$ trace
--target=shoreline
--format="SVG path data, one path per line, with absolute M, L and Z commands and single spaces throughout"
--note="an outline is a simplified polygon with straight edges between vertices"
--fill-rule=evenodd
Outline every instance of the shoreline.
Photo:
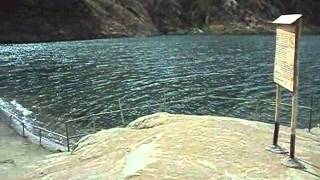
M 161 159 L 162 155 L 157 158 L 153 158 L 158 150 L 162 154 L 167 151 L 159 150 L 159 146 L 164 146 L 160 142 L 168 142 L 160 139 L 167 134 L 175 134 L 175 132 L 171 132 L 172 126 L 177 127 L 177 131 L 183 133 L 176 138 L 183 138 L 188 137 L 183 135 L 185 130 L 190 131 L 191 134 L 207 130 L 215 132 L 220 132 L 211 137 L 210 132 L 204 139 L 210 140 L 213 138 L 215 142 L 221 138 L 228 142 L 236 142 L 233 135 L 224 137 L 225 133 L 230 134 L 235 133 L 239 135 L 245 129 L 244 138 L 240 141 L 247 141 L 249 137 L 254 142 L 255 137 L 260 138 L 259 143 L 262 139 L 266 146 L 271 139 L 273 124 L 229 117 L 203 115 L 203 116 L 162 113 L 158 113 L 141 117 L 130 123 L 127 127 L 121 128 L 113 128 L 88 135 L 79 141 L 72 152 L 67 152 L 55 153 L 48 151 L 37 145 L 33 144 L 26 139 L 21 137 L 10 127 L 2 122 L 0 122 L 0 136 L 5 138 L 0 139 L 0 147 L 2 146 L 0 153 L 0 157 L 7 157 L 5 158 L 0 158 L 0 171 L 2 168 L 4 173 L 0 173 L 0 178 L 13 179 L 24 177 L 27 173 L 27 179 L 31 177 L 33 178 L 46 177 L 46 174 L 42 174 L 43 168 L 51 171 L 56 171 L 54 179 L 59 179 L 64 176 L 64 173 L 60 176 L 58 172 L 62 168 L 57 168 L 55 164 L 59 165 L 62 164 L 71 170 L 71 175 L 76 176 L 73 172 L 73 168 L 77 169 L 77 164 L 70 166 L 71 160 L 76 157 L 82 152 L 91 152 L 89 156 L 85 155 L 80 155 L 85 160 L 80 162 L 83 164 L 94 162 L 99 162 L 98 156 L 104 151 L 101 147 L 110 146 L 115 146 L 121 149 L 131 149 L 129 154 L 125 155 L 128 164 L 136 163 L 141 161 L 142 165 L 137 168 L 127 164 L 123 168 L 123 174 L 113 174 L 116 178 L 121 176 L 128 177 L 135 176 L 136 172 L 147 168 Z M 317 150 L 313 144 L 319 142 L 315 139 L 320 133 L 320 127 L 312 129 L 311 133 L 308 133 L 306 129 L 297 129 L 299 139 L 297 148 L 298 154 L 304 164 L 310 172 L 312 172 L 311 176 L 305 173 L 301 173 L 292 169 L 288 168 L 288 170 L 299 177 L 315 177 L 320 176 L 320 172 L 308 164 L 311 159 L 311 164 L 318 161 L 315 155 L 308 154 Z M 140 139 L 139 141 L 140 136 L 150 140 L 150 135 L 159 138 L 153 142 L 140 146 L 141 144 L 135 149 L 135 145 L 130 145 L 131 138 L 137 135 L 127 137 L 127 133 L 137 134 L 138 137 L 132 140 L 144 142 L 146 140 Z M 282 126 L 280 133 L 280 142 L 287 150 L 289 141 L 285 141 L 291 127 Z M 258 174 L 238 174 L 235 176 L 244 177 L 260 177 L 260 175 L 266 176 L 260 169 Z M 248 149 L 254 148 L 250 144 L 246 144 L 243 148 Z M 304 145 L 311 146 L 313 150 L 306 151 Z M 254 149 L 266 155 L 269 154 L 262 149 Z M 233 150 L 237 151 L 237 143 L 231 145 Z M 188 144 L 198 143 L 198 141 L 192 141 L 184 145 L 188 148 Z M 202 156 L 206 156 L 208 152 L 197 152 Z M 91 177 L 89 176 L 81 176 L 84 174 L 79 174 L 80 178 Z M 128 139 L 128 142 L 122 143 L 123 139 Z M 199 178 L 207 174 L 198 174 Z M 192 134 L 191 139 L 198 138 L 197 134 L 194 138 Z M 274 158 L 271 162 L 275 163 L 277 162 Z M 281 171 L 286 170 L 281 165 Z M 199 149 L 204 145 L 198 144 Z M 189 153 L 186 157 L 193 157 Z M 95 166 L 92 166 L 92 170 L 95 171 Z M 6 154 L 11 151 L 13 154 Z M 270 137 L 266 136 L 266 131 Z M 111 143 L 116 141 L 116 145 Z M 221 175 L 223 178 L 228 176 Z M 233 168 L 227 170 L 233 171 Z M 270 177 L 276 177 L 274 174 Z M 118 138 L 121 142 L 117 142 Z M 93 159 L 89 158 L 93 155 Z M 263 162 L 255 162 L 259 164 Z M 35 175 L 41 172 L 40 175 Z M 159 133 L 164 135 L 157 135 Z M 228 161 L 223 163 L 229 163 Z
M 168 177 L 176 179 L 193 179 L 228 178 L 235 177 L 243 179 L 250 178 L 283 179 L 291 178 L 314 179 L 320 176 L 319 161 L 319 149 L 317 137 L 320 133 L 319 128 L 315 129 L 313 133 L 308 133 L 304 130 L 298 130 L 297 157 L 306 168 L 302 170 L 287 168 L 280 163 L 288 155 L 277 155 L 266 151 L 265 147 L 271 144 L 273 125 L 241 119 L 217 116 L 207 116 L 185 115 L 162 113 L 157 113 L 152 115 L 141 117 L 134 121 L 124 128 L 116 128 L 100 131 L 82 138 L 75 149 L 70 153 L 61 153 L 53 155 L 40 162 L 28 173 L 23 178 L 28 179 L 44 179 L 49 177 L 53 179 L 65 179 L 71 177 L 77 179 L 147 179 L 161 177 Z M 287 150 L 289 146 L 289 141 L 290 128 L 281 126 L 280 137 L 280 145 Z M 79 168 L 89 170 L 79 172 Z
M 24 41 L 1 41 L 0 39 L 0 45 L 28 44 L 43 43 L 58 43 L 65 42 L 80 41 L 84 41 L 110 39 L 134 38 L 149 38 L 167 36 L 188 36 L 197 35 L 202 36 L 200 35 L 207 36 L 226 36 L 241 35 L 245 36 L 258 35 L 274 35 L 275 33 L 275 29 L 264 31 L 252 31 L 251 29 L 247 30 L 242 30 L 244 29 L 238 30 L 224 31 L 220 31 L 220 30 L 216 32 L 215 31 L 209 32 L 211 30 L 207 31 L 204 31 L 200 28 L 195 28 L 196 31 L 200 30 L 204 32 L 192 32 L 192 30 L 181 30 L 181 32 L 170 32 L 166 34 L 160 33 L 153 34 L 149 35 L 135 35 L 131 36 L 123 35 L 106 35 L 102 37 L 82 38 L 66 39 L 62 39 L 56 38 L 58 39 L 44 41 L 40 40 Z M 305 36 L 316 35 L 320 35 L 320 29 L 315 29 L 317 30 L 308 30 L 301 33 Z

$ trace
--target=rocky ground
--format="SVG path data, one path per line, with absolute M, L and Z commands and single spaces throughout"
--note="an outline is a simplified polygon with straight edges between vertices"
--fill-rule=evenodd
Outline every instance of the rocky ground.
M 101 131 L 83 138 L 72 153 L 63 153 L 51 155 L 23 177 L 27 179 L 147 179 L 246 179 L 250 178 L 257 179 L 320 179 L 320 130 L 315 128 L 310 134 L 304 130 L 298 130 L 296 155 L 306 168 L 302 170 L 288 168 L 280 164 L 285 155 L 276 155 L 265 150 L 266 146 L 270 144 L 272 137 L 273 126 L 269 124 L 225 117 L 175 115 L 164 113 L 160 113 L 140 118 L 133 122 L 126 128 L 118 128 Z M 289 127 L 281 127 L 280 143 L 284 148 L 288 148 L 290 131 Z
M 273 30 L 269 23 L 281 14 L 296 13 L 303 13 L 306 27 L 305 31 L 319 31 L 320 23 L 320 1 L 316 0 L 288 0 L 284 1 L 270 0 L 157 0 L 51 0 L 2 0 L 0 4 L 0 43 L 13 42 L 19 43 L 24 42 L 53 41 L 83 39 L 136 36 L 147 36 L 163 34 L 206 33 L 230 34 L 229 33 L 252 33 L 269 32 Z
M 30 168 L 31 164 L 43 159 L 47 155 L 51 154 L 50 152 L 45 150 L 37 145 L 31 143 L 25 139 L 17 135 L 15 131 L 7 126 L 5 123 L 0 121 L 0 180 L 15 180 L 17 179 Z

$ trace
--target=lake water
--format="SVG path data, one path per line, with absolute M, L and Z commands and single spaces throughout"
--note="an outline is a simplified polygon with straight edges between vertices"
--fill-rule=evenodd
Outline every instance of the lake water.
M 115 111 L 119 109 L 118 99 L 121 99 L 122 108 L 132 110 L 123 110 L 126 124 L 139 116 L 161 111 L 176 113 L 206 115 L 225 115 L 269 122 L 273 119 L 275 88 L 272 77 L 274 56 L 275 39 L 272 35 L 256 36 L 167 36 L 147 38 L 130 38 L 31 44 L 8 44 L 0 45 L 0 98 L 8 102 L 14 100 L 33 112 L 37 119 L 49 126 L 54 126 L 65 120 L 108 111 Z M 308 106 L 311 95 L 320 95 L 320 36 L 304 36 L 301 41 L 300 80 L 300 95 L 299 104 Z M 103 115 L 99 120 L 107 127 L 113 127 L 121 124 L 119 112 L 112 115 Z M 300 113 L 306 115 L 299 120 L 299 126 L 306 126 L 308 111 L 302 109 Z M 289 122 L 290 116 L 288 107 L 284 107 L 283 116 L 283 121 Z M 284 102 L 290 102 L 290 93 L 284 93 Z M 244 98 L 249 100 L 216 98 L 218 97 Z

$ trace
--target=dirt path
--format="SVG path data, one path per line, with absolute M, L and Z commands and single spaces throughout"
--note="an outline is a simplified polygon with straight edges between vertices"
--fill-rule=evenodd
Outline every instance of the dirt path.
M 52 153 L 36 145 L 32 144 L 25 139 L 17 135 L 13 129 L 12 129 L 5 123 L 0 121 L 0 179 L 16 179 L 22 174 L 26 172 L 31 163 L 34 163 L 44 158 L 47 155 Z

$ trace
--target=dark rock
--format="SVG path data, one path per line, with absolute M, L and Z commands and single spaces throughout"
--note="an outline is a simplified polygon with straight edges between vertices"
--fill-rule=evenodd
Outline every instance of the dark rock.
M 304 22 L 310 29 L 320 30 L 320 1 L 314 0 L 285 0 L 281 1 L 273 0 L 177 0 L 53 0 L 3 0 L 0 4 L 0 42 L 27 42 L 50 41 L 84 39 L 113 37 L 136 36 L 147 36 L 161 34 L 169 34 L 187 31 L 197 28 L 216 32 L 212 27 L 228 27 L 228 33 L 236 32 L 229 28 L 237 24 L 245 31 L 254 32 L 271 30 L 267 24 L 281 14 L 294 13 L 304 13 Z

